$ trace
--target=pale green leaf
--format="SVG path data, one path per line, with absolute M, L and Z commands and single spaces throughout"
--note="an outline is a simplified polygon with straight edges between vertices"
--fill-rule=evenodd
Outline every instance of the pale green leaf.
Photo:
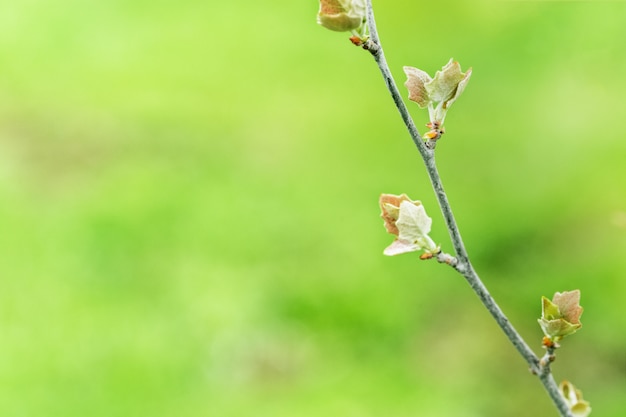
M 472 68 L 469 68 L 466 72 L 463 79 L 459 82 L 456 90 L 452 98 L 451 98 L 445 102 L 443 107 L 447 109 L 448 108 L 455 102 L 462 93 L 467 85 L 471 76 L 472 72 Z
M 389 256 L 422 250 L 432 253 L 437 253 L 439 248 L 428 235 L 431 229 L 432 219 L 427 215 L 423 206 L 419 201 L 412 201 L 405 195 L 398 196 L 383 194 L 380 199 L 380 203 L 383 210 L 382 216 L 385 221 L 385 227 L 389 232 L 398 236 L 396 240 L 388 247 L 384 250 L 384 254 Z
M 562 318 L 562 316 L 557 305 L 551 302 L 545 295 L 542 299 L 542 319 L 549 320 L 553 320 Z
M 435 102 L 446 102 L 455 96 L 459 83 L 465 78 L 465 74 L 461 72 L 461 68 L 459 63 L 451 59 L 441 70 L 436 72 L 435 77 L 430 81 L 425 83 L 424 86 L 431 100 Z
M 341 32 L 355 30 L 359 28 L 364 23 L 366 15 L 366 8 L 364 0 L 320 0 L 320 8 L 317 17 L 317 23 L 330 30 Z

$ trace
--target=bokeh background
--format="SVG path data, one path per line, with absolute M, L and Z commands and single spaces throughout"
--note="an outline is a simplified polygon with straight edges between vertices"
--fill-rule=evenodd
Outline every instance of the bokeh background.
M 417 253 L 386 259 L 381 250 L 393 240 L 382 227 L 377 202 L 380 193 L 405 193 L 423 201 L 434 220 L 433 238 L 452 251 L 424 169 L 369 54 L 351 45 L 346 36 L 316 26 L 317 2 L 281 0 L 270 2 L 24 0 L 0 3 L 0 416 L 327 417 L 360 417 L 557 415 L 547 396 L 461 277 L 445 266 L 419 261 Z M 475 267 L 521 334 L 541 355 L 540 296 L 576 288 L 582 290 L 583 330 L 563 342 L 553 369 L 557 380 L 568 379 L 582 389 L 598 417 L 623 417 L 626 413 L 626 110 L 626 2 L 507 1 L 417 2 L 376 2 L 377 20 L 388 59 L 399 84 L 404 83 L 402 65 L 413 65 L 433 73 L 452 57 L 475 70 L 468 88 L 446 118 L 447 132 L 436 150 L 441 173 Z M 426 112 L 410 105 L 419 126 L 427 122 Z

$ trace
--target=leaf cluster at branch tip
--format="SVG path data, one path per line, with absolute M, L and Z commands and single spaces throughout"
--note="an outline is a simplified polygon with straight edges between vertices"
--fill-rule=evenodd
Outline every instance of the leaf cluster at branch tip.
M 556 343 L 564 337 L 572 334 L 582 327 L 580 320 L 583 310 L 579 303 L 580 301 L 580 290 L 573 290 L 555 294 L 552 301 L 545 297 L 542 297 L 542 316 L 538 321 L 546 337 L 551 341 Z
M 317 17 L 317 23 L 328 29 L 339 32 L 354 31 L 359 34 L 363 35 L 365 30 L 366 12 L 366 7 L 365 0 L 320 0 L 320 8 Z
M 390 256 L 423 250 L 427 253 L 438 253 L 440 249 L 428 235 L 431 229 L 432 219 L 428 217 L 423 206 L 420 201 L 413 201 L 405 194 L 398 195 L 384 194 L 380 198 L 379 202 L 381 209 L 381 217 L 383 218 L 385 227 L 388 232 L 397 236 L 396 240 L 384 250 L 384 254 Z
M 472 73 L 471 67 L 464 74 L 461 70 L 460 63 L 451 59 L 446 65 L 432 77 L 424 71 L 414 67 L 406 66 L 403 68 L 407 78 L 405 85 L 409 92 L 409 100 L 416 102 L 420 108 L 428 108 L 430 121 L 428 125 L 431 129 L 424 137 L 430 140 L 438 140 L 443 132 L 443 125 L 447 112 L 453 103 L 457 100 L 464 90 L 468 83 Z

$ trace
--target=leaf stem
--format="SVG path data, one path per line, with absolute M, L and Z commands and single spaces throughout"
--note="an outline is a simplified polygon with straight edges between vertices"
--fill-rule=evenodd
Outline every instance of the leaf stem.
M 562 417 L 573 417 L 565 400 L 561 394 L 550 370 L 549 364 L 542 366 L 538 358 L 511 324 L 508 319 L 488 291 L 471 264 L 445 191 L 436 164 L 434 150 L 426 146 L 414 123 L 402 98 L 388 66 L 378 34 L 371 0 L 366 0 L 367 6 L 367 19 L 370 37 L 363 47 L 371 53 L 378 65 L 388 89 L 405 125 L 424 162 L 450 236 L 457 259 L 445 254 L 437 257 L 439 261 L 450 265 L 463 276 L 513 345 L 528 364 L 532 373 L 538 376 Z

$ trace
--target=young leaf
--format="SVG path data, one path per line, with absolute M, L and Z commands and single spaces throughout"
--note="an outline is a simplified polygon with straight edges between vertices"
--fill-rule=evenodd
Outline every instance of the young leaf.
M 458 98 L 462 93 L 466 87 L 468 83 L 472 73 L 472 68 L 469 68 L 464 75 L 464 76 L 459 83 L 458 82 L 457 88 L 452 98 L 451 98 L 445 102 L 444 107 L 444 108 L 448 109 Z
M 586 417 L 590 414 L 591 410 L 589 402 L 585 401 L 582 396 L 582 392 L 578 389 L 571 383 L 565 380 L 559 385 L 559 389 L 564 398 L 572 413 L 576 417 Z
M 467 75 L 461 72 L 460 64 L 452 59 L 451 59 L 441 70 L 436 72 L 435 77 L 429 82 L 425 83 L 425 87 L 432 101 L 437 102 L 446 102 L 455 97 L 459 84 Z M 444 104 L 444 107 L 449 107 Z
M 557 306 L 562 315 L 565 320 L 575 325 L 581 324 L 580 321 L 580 316 L 582 315 L 583 309 L 580 305 L 580 290 L 576 290 L 572 291 L 568 291 L 561 293 L 556 292 L 552 300 Z
M 432 219 L 428 217 L 422 204 L 418 201 L 411 201 L 405 193 L 399 196 L 388 194 L 382 194 L 379 201 L 382 211 L 381 216 L 385 222 L 385 227 L 389 233 L 396 235 L 397 239 L 389 246 L 385 249 L 384 254 L 390 256 L 411 252 L 423 250 L 430 253 L 437 253 L 439 248 L 428 235 L 431 229 Z
M 404 71 L 407 76 L 407 80 L 404 85 L 405 85 L 409 92 L 409 100 L 416 102 L 420 108 L 426 108 L 431 101 L 424 84 L 433 80 L 426 72 L 416 68 L 408 66 L 403 66 Z
M 562 292 L 556 292 L 552 301 L 542 296 L 542 316 L 538 321 L 545 335 L 553 342 L 557 342 L 564 337 L 574 333 L 583 326 L 579 319 L 584 309 L 579 305 L 580 297 L 580 290 Z
M 398 195 L 386 194 L 382 194 L 379 199 L 379 203 L 381 210 L 381 216 L 384 221 L 384 225 L 388 233 L 393 234 L 397 236 L 399 233 L 396 223 L 399 216 L 399 208 L 402 201 L 408 201 L 414 204 L 422 204 L 418 201 L 411 201 L 409 197 L 405 194 Z
M 343 32 L 356 30 L 362 26 L 366 17 L 366 6 L 364 0 L 320 0 L 320 7 L 317 18 L 317 23 L 326 28 L 335 31 Z
M 431 78 L 427 73 L 419 69 L 413 67 L 405 66 L 404 71 L 407 76 L 407 80 L 405 84 L 409 92 L 409 99 L 417 103 L 420 108 L 428 107 L 430 122 L 428 125 L 432 129 L 424 135 L 424 138 L 433 142 L 439 139 L 444 132 L 443 125 L 447 112 L 450 107 L 459 97 L 467 86 L 472 73 L 471 67 L 463 74 L 459 63 L 451 59 L 441 70 L 436 72 L 435 77 Z

